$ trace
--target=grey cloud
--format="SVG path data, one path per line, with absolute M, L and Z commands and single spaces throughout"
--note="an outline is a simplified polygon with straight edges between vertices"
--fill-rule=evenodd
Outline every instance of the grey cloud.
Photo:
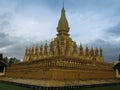
M 5 33 L 10 30 L 11 24 L 11 19 L 12 15 L 8 12 L 1 14 L 0 17 L 0 31 Z
M 0 15 L 0 48 L 2 48 L 10 45 L 14 42 L 11 40 L 10 39 L 10 38 L 8 34 L 7 35 L 7 30 L 9 33 L 10 28 L 10 24 L 9 19 L 10 18 L 9 13 L 4 13 Z
M 12 41 L 10 41 L 8 35 L 4 33 L 1 33 L 0 31 L 0 48 L 2 48 L 10 45 L 14 42 Z
M 116 60 L 117 61 L 118 60 L 118 56 L 120 53 L 120 45 L 119 47 L 120 43 L 120 42 L 111 42 L 100 39 L 96 40 L 93 42 L 89 44 L 92 45 L 95 47 L 102 47 L 103 51 L 103 55 L 104 55 L 106 61 L 112 62 L 112 60 Z
M 16 37 L 17 38 L 9 36 L 9 31 L 10 33 L 12 29 L 11 28 L 11 17 L 12 17 L 10 13 L 9 12 L 7 13 L 8 12 L 1 14 L 0 17 L 0 53 L 1 51 L 4 52 L 4 56 L 13 57 L 14 56 L 18 58 L 22 58 L 23 56 L 24 50 L 23 52 L 25 41 L 21 39 Z M 21 41 L 22 40 L 24 44 L 21 44 L 20 40 Z
M 7 12 L 0 14 L 0 20 L 5 19 L 7 19 L 11 17 L 11 13 L 10 12 Z
M 12 33 L 11 30 L 12 30 L 11 27 L 11 22 L 12 24 L 11 17 L 12 17 L 10 13 L 4 13 L 0 15 L 0 53 L 1 51 L 4 52 L 4 56 L 11 57 L 16 57 L 20 59 L 22 59 L 24 55 L 25 47 L 28 47 L 33 45 L 33 42 L 27 41 L 22 37 L 11 37 L 9 34 L 9 32 Z M 38 43 L 40 43 L 39 41 Z
M 37 44 L 40 48 L 40 42 L 29 42 L 24 40 L 21 42 L 14 43 L 14 45 L 12 45 L 12 47 L 7 48 L 6 52 L 5 50 L 5 56 L 16 57 L 20 59 L 23 59 L 25 53 L 25 49 L 26 47 L 31 48 L 32 48 L 32 46 L 36 47 Z M 44 41 L 41 43 L 43 44 L 46 42 Z
M 4 33 L 0 33 L 0 39 L 3 40 L 1 39 L 6 37 L 6 34 Z
M 85 10 L 90 11 L 97 11 L 98 13 L 101 12 L 99 13 L 104 12 L 105 13 L 107 9 L 107 14 L 108 12 L 108 11 L 112 11 L 113 13 L 113 9 L 116 10 L 114 9 L 119 7 L 119 5 L 120 1 L 118 0 L 75 0 L 77 1 L 71 0 L 66 0 L 65 2 L 65 6 L 70 8 L 71 9 L 77 10 L 78 12 L 78 10 L 81 11 L 87 11 Z
M 3 56 L 16 57 L 20 59 L 22 59 L 24 55 L 25 47 L 25 45 L 23 44 L 19 44 L 21 43 L 13 45 L 11 46 L 13 47 L 7 48 L 6 52 L 5 50 L 5 55 Z
M 116 26 L 112 27 L 105 31 L 105 33 L 111 36 L 118 37 L 120 37 L 120 21 Z

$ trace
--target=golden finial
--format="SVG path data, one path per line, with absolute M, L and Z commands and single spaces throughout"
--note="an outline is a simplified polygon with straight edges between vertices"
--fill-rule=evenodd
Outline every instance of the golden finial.
M 63 2 L 63 9 L 64 7 L 64 0 Z
M 65 12 L 64 5 L 64 0 L 63 2 L 62 11 Z

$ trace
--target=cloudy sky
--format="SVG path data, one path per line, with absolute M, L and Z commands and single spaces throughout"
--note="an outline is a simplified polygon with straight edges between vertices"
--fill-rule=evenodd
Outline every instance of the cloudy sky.
M 37 44 L 39 45 L 41 41 L 43 42 L 46 40 L 50 41 L 52 39 L 57 36 L 56 35 L 56 29 L 60 15 L 63 2 L 64 1 L 64 6 L 66 11 L 66 15 L 69 23 L 71 37 L 79 44 L 80 42 L 84 45 L 88 44 L 89 47 L 93 46 L 94 47 L 102 47 L 103 51 L 106 61 L 118 60 L 118 55 L 120 52 L 120 0 L 4 0 L 0 0 L 0 52 L 4 53 L 4 56 L 12 57 L 16 57 L 20 59 L 22 59 L 24 55 L 24 53 L 25 47 L 29 47 L 34 45 Z

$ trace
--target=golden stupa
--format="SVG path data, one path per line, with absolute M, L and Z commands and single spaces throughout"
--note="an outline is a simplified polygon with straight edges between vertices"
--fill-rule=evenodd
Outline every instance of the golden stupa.
M 7 68 L 6 72 L 6 76 L 11 77 L 20 78 L 39 79 L 59 80 L 70 80 L 89 79 L 96 79 L 111 78 L 115 78 L 115 73 L 113 68 L 114 64 L 112 63 L 104 62 L 104 58 L 102 54 L 102 48 L 98 49 L 97 47 L 96 49 L 92 48 L 89 49 L 87 45 L 86 44 L 86 48 L 84 50 L 82 44 L 80 44 L 79 48 L 78 46 L 75 41 L 74 42 L 70 36 L 69 31 L 70 30 L 68 22 L 66 18 L 66 16 L 64 6 L 63 7 L 61 11 L 61 15 L 60 19 L 58 23 L 57 30 L 58 33 L 56 38 L 54 38 L 48 45 L 47 41 L 43 46 L 42 42 L 40 46 L 36 45 L 36 47 L 28 48 L 26 48 L 24 57 L 23 62 L 14 64 L 13 66 Z

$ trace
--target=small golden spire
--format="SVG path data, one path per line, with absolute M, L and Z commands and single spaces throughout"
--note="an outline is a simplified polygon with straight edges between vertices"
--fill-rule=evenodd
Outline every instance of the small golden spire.
M 53 41 L 51 41 L 49 46 L 50 48 L 49 55 L 52 56 L 54 55 L 54 46 Z
M 43 54 L 43 46 L 41 41 L 40 50 L 40 56 L 44 55 Z
M 103 56 L 102 52 L 102 48 L 100 46 L 100 56 Z
M 98 48 L 96 48 L 95 52 L 95 56 L 98 56 Z
M 25 55 L 29 54 L 28 53 L 28 48 L 26 46 Z
M 34 45 L 31 50 L 33 52 L 31 52 L 33 56 L 34 54 Z
M 47 56 L 48 54 L 48 50 L 47 39 L 44 47 L 44 55 Z
M 88 44 L 86 44 L 85 55 L 85 56 L 89 56 L 89 51 Z
M 93 46 L 90 50 L 90 55 L 93 56 L 94 56 L 94 51 Z
M 84 52 L 83 51 L 82 43 L 80 43 L 80 47 L 79 48 L 80 52 L 80 56 L 82 56 Z
M 36 49 L 35 54 L 38 55 L 38 45 L 36 43 Z
M 31 49 L 29 48 L 28 47 L 29 55 L 31 55 Z
M 53 46 L 54 48 L 53 43 L 53 42 L 50 42 L 50 51 L 53 51 Z
M 73 55 L 77 56 L 76 55 L 78 54 L 77 50 L 77 46 L 75 41 L 73 44 Z

